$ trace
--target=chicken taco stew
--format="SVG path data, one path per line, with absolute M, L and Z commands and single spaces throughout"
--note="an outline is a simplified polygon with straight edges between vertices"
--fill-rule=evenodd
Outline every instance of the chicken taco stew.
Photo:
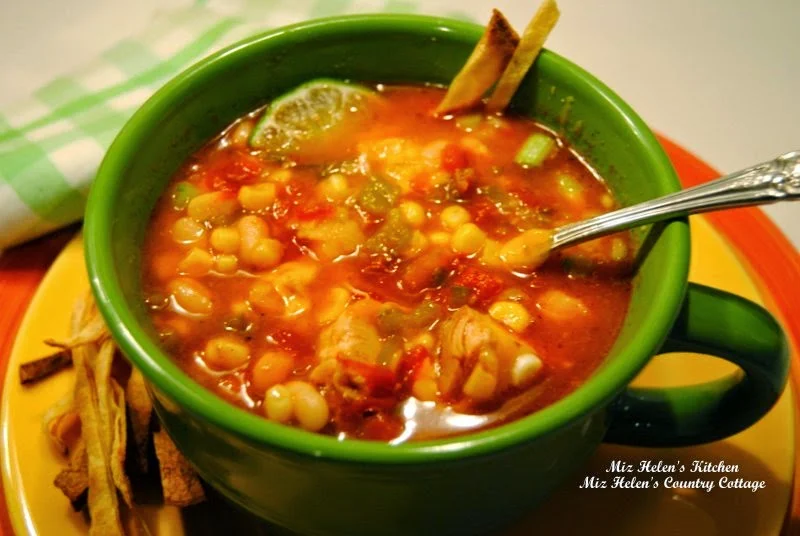
M 143 246 L 143 295 L 162 346 L 192 378 L 232 403 L 270 420 L 337 437 L 399 442 L 447 437 L 497 425 L 534 412 L 568 395 L 590 376 L 611 349 L 630 304 L 633 241 L 627 233 L 612 235 L 544 257 L 540 247 L 545 230 L 614 209 L 617 204 L 604 182 L 562 139 L 530 119 L 482 112 L 435 116 L 445 90 L 433 86 L 357 85 L 323 81 L 304 86 L 235 122 L 183 164 L 154 209 Z

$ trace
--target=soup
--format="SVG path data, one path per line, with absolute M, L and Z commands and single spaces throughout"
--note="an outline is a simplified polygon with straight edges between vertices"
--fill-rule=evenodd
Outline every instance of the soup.
M 443 437 L 496 425 L 534 412 L 568 395 L 596 369 L 611 348 L 625 316 L 631 292 L 630 267 L 632 244 L 629 234 L 611 235 L 552 255 L 540 266 L 534 266 L 529 240 L 536 233 L 613 209 L 617 205 L 605 183 L 564 141 L 530 119 L 482 113 L 437 117 L 432 113 L 444 95 L 442 88 L 378 85 L 346 110 L 353 115 L 343 124 L 306 140 L 282 140 L 277 150 L 251 147 L 254 127 L 263 125 L 263 109 L 240 119 L 191 157 L 176 174 L 153 212 L 143 247 L 143 295 L 163 347 L 192 378 L 232 403 L 277 422 L 339 437 L 397 442 Z

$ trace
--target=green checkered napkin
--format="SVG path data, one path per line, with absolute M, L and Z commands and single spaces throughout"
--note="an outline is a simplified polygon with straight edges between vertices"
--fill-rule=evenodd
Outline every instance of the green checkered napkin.
M 104 152 L 130 115 L 158 88 L 184 68 L 225 45 L 267 29 L 308 19 L 345 13 L 382 12 L 416 12 L 418 7 L 415 0 L 196 0 L 192 6 L 160 14 L 142 34 L 122 40 L 104 52 L 94 61 L 71 75 L 58 78 L 33 93 L 29 99 L 0 110 L 0 250 L 36 237 L 81 219 L 88 191 Z M 458 4 L 454 0 L 436 5 L 426 1 L 425 12 L 460 18 L 471 18 L 453 7 Z

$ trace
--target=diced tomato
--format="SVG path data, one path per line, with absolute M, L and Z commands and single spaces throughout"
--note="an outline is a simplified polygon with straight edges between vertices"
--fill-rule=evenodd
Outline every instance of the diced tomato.
M 400 386 L 404 388 L 409 388 L 417 376 L 429 354 L 428 350 L 420 344 L 412 348 L 403 355 L 398 365 L 397 376 Z
M 463 286 L 473 290 L 476 302 L 485 305 L 503 290 L 504 284 L 500 278 L 492 274 L 474 266 L 466 266 L 458 273 L 454 279 L 453 284 Z
M 431 185 L 431 176 L 429 172 L 421 172 L 411 177 L 410 184 L 411 190 L 420 194 L 426 194 L 430 192 L 432 188 Z
M 443 149 L 441 153 L 441 168 L 446 171 L 451 173 L 457 170 L 469 167 L 469 153 L 464 149 L 458 145 L 449 142 Z
M 271 335 L 271 337 L 280 348 L 296 355 L 301 354 L 308 349 L 308 342 L 305 337 L 302 336 L 295 332 L 284 329 L 275 330 Z
M 330 203 L 318 203 L 307 206 L 298 206 L 295 213 L 298 220 L 303 221 L 314 221 L 323 220 L 333 215 L 334 211 L 334 205 Z
M 339 360 L 345 368 L 363 378 L 366 388 L 366 394 L 370 397 L 389 397 L 394 393 L 395 383 L 395 374 L 387 367 L 339 357 Z
M 211 190 L 237 190 L 243 184 L 249 184 L 255 181 L 264 170 L 264 163 L 257 157 L 245 152 L 229 150 L 217 153 L 217 157 L 210 160 L 205 170 L 205 186 Z
M 497 224 L 502 220 L 502 216 L 494 203 L 486 196 L 475 196 L 467 206 L 474 222 L 479 225 L 490 227 Z
M 362 439 L 382 441 L 389 441 L 399 436 L 404 431 L 404 425 L 397 417 L 391 416 L 381 412 L 365 418 L 361 426 L 358 436 Z

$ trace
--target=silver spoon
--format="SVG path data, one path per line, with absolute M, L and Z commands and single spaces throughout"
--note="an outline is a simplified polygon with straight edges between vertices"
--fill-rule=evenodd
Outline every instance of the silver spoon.
M 542 263 L 549 252 L 622 230 L 679 216 L 728 208 L 747 206 L 800 199 L 800 151 L 793 151 L 766 162 L 725 176 L 710 182 L 578 222 L 562 226 L 549 232 L 549 240 L 542 243 Z M 461 414 L 448 407 L 443 408 L 433 403 L 422 402 L 412 397 L 403 404 L 402 410 L 407 422 L 406 431 L 392 443 L 403 442 L 410 437 L 425 437 L 433 433 L 457 434 L 503 422 L 525 408 L 539 394 L 537 389 L 532 389 L 511 400 L 498 411 L 490 414 Z
M 553 230 L 549 251 L 556 250 L 618 231 L 675 217 L 727 208 L 748 206 L 800 199 L 800 151 L 792 151 L 774 159 L 727 175 L 704 184 L 660 197 L 585 220 L 565 225 Z
M 553 229 L 531 229 L 512 239 L 500 250 L 499 256 L 512 270 L 528 274 L 544 263 L 552 252 L 572 245 L 622 230 L 680 216 L 726 208 L 747 206 L 800 198 L 800 151 L 793 151 L 766 162 L 731 174 L 702 185 L 670 194 L 585 220 L 569 224 Z

